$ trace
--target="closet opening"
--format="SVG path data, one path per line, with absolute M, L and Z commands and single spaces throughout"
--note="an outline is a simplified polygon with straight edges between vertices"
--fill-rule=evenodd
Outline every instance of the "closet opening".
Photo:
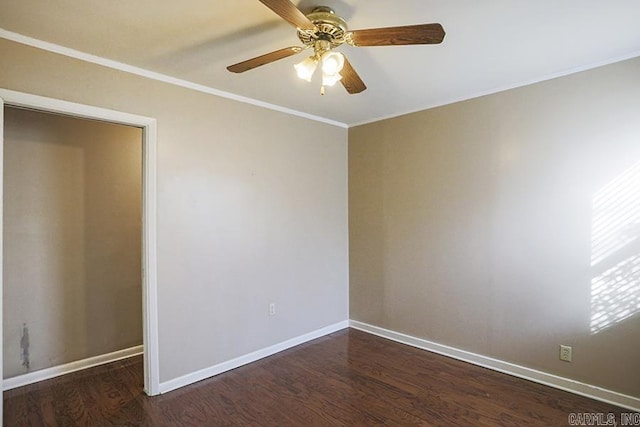
M 3 391 L 81 369 L 143 354 L 145 393 L 158 395 L 155 254 L 155 120 L 102 109 L 0 90 L 4 103 L 2 110 L 2 287 L 3 334 L 2 349 Z

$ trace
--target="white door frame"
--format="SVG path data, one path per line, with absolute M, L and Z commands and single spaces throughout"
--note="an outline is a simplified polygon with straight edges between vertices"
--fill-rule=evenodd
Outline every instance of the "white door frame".
M 3 231 L 1 226 L 3 218 L 3 186 L 4 118 L 4 106 L 11 106 L 36 110 L 40 111 L 137 127 L 143 129 L 142 187 L 142 290 L 144 373 L 144 391 L 149 395 L 159 395 L 159 368 L 157 298 L 156 220 L 156 159 L 157 135 L 155 119 L 116 111 L 18 92 L 0 88 L 0 332 L 2 328 L 2 311 Z M 0 340 L 0 384 L 2 381 L 2 340 Z M 2 418 L 2 405 L 0 405 L 0 426 Z

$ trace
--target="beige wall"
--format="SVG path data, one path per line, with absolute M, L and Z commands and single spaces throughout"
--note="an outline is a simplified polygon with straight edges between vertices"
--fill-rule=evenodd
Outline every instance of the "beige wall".
M 640 397 L 640 78 L 640 58 L 551 81 L 350 129 L 349 136 L 350 257 L 350 310 L 353 319 Z M 560 361 L 558 357 L 558 344 L 573 345 L 573 364 Z
M 0 68 L 0 87 L 157 118 L 158 131 L 157 208 L 160 378 L 163 382 L 348 319 L 347 130 L 120 72 L 6 41 L 0 39 L 0 54 L 7 59 Z M 268 303 L 276 302 L 278 314 L 268 317 Z
M 142 134 L 141 129 L 9 108 L 5 108 L 4 136 L 4 183 L 3 362 L 5 378 L 142 344 L 141 257 L 141 173 Z M 29 370 L 21 362 L 21 344 L 23 324 L 29 329 Z

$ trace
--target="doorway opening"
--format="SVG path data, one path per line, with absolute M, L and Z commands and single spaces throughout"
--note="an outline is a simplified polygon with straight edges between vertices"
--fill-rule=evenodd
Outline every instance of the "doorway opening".
M 144 391 L 151 396 L 159 393 L 157 326 L 155 206 L 155 167 L 156 135 L 154 119 L 0 89 L 0 152 L 7 155 L 0 163 L 0 178 L 12 187 L 0 186 L 4 192 L 0 219 L 6 225 L 0 235 L 6 253 L 0 252 L 3 296 L 18 302 L 5 313 L 16 348 L 6 348 L 20 360 L 3 361 L 9 378 L 33 363 L 34 375 L 41 371 L 56 377 L 55 365 L 70 366 L 79 357 L 99 365 L 101 355 L 107 358 L 101 363 L 143 350 Z M 34 310 L 29 318 L 34 324 L 14 325 L 13 311 L 32 297 L 38 304 L 50 304 L 41 312 Z M 33 144 L 20 144 L 7 140 L 9 151 L 5 151 L 5 135 L 27 117 L 32 123 L 25 131 Z M 100 129 L 126 137 L 137 138 L 138 144 L 105 144 L 98 135 Z M 37 135 L 43 129 L 56 129 L 64 134 L 64 142 L 45 144 Z M 38 344 L 39 349 L 52 351 L 46 360 L 29 355 L 30 341 Z M 69 133 L 76 124 L 84 129 L 84 137 Z M 34 158 L 29 170 L 19 163 L 30 156 Z M 27 183 L 23 190 L 15 190 L 17 180 Z M 119 164 L 110 156 L 125 153 Z M 137 161 L 137 170 L 126 168 Z M 120 260 L 120 266 L 114 270 L 114 260 Z M 66 255 L 64 259 L 55 255 L 62 252 Z M 12 384 L 8 379 L 3 389 Z M 140 317 L 143 331 L 140 337 Z M 37 286 L 31 293 L 29 286 Z M 10 128 L 5 117 L 11 120 Z

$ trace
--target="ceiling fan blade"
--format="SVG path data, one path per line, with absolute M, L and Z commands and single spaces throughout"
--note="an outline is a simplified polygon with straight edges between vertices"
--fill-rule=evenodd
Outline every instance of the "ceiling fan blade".
M 366 90 L 366 86 L 349 62 L 345 56 L 344 60 L 344 64 L 343 68 L 340 73 L 342 77 L 341 82 L 349 94 L 356 94 Z
M 359 30 L 350 32 L 350 40 L 354 46 L 378 46 L 401 45 L 424 44 L 438 44 L 443 41 L 445 34 L 443 27 L 437 23 L 427 24 Z
M 233 65 L 226 67 L 230 72 L 241 73 L 276 61 L 296 54 L 302 51 L 302 47 L 289 47 L 265 54 Z
M 288 0 L 259 0 L 265 5 L 285 20 L 294 26 L 300 29 L 311 30 L 316 28 L 314 24 L 292 3 Z

